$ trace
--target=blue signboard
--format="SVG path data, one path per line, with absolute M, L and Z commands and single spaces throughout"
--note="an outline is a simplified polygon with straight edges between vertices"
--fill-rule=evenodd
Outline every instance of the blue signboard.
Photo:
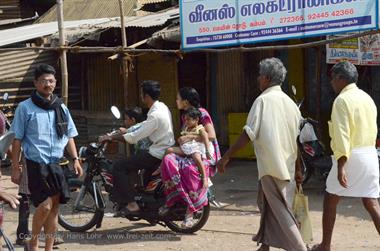
M 181 0 L 180 5 L 182 44 L 182 49 L 190 49 L 223 46 L 269 41 L 315 36 L 353 31 L 366 30 L 378 28 L 378 0 Z

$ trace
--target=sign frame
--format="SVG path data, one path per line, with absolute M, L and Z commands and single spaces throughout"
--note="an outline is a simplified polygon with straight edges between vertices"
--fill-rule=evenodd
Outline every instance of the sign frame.
M 316 31 L 300 31 L 293 34 L 292 32 L 278 35 L 266 35 L 256 38 L 238 38 L 232 39 L 222 42 L 219 41 L 207 43 L 208 42 L 190 45 L 186 42 L 189 37 L 194 38 L 198 37 L 187 35 L 185 34 L 184 11 L 184 1 L 188 1 L 200 4 L 210 2 L 217 2 L 214 0 L 180 0 L 180 19 L 181 41 L 181 50 L 193 50 L 205 48 L 225 47 L 230 46 L 238 46 L 244 44 L 252 44 L 264 42 L 272 42 L 284 40 L 305 38 L 310 37 L 317 37 L 329 35 L 340 34 L 351 32 L 357 32 L 359 31 L 379 29 L 379 17 L 380 13 L 379 6 L 379 0 L 375 1 L 375 10 L 371 9 L 374 15 L 374 20 L 371 20 L 370 24 L 364 25 L 367 27 L 361 28 L 357 26 L 351 28 L 349 26 L 338 31 L 328 31 L 331 30 L 337 30 L 337 28 L 320 29 L 320 32 Z M 229 33 L 215 34 L 211 33 L 205 37 L 207 37 L 234 34 L 240 34 L 243 32 L 232 28 Z M 343 19 L 334 19 L 322 21 L 320 23 L 347 22 Z M 308 23 L 303 21 L 301 24 L 296 24 L 293 26 L 302 27 L 309 25 L 317 25 L 318 23 Z M 263 29 L 270 29 L 274 30 L 278 28 L 286 28 L 290 26 L 269 27 Z M 235 6 L 238 10 L 239 1 L 243 2 L 248 0 L 236 0 L 231 2 L 236 2 Z M 255 29 L 248 30 L 247 32 L 255 32 Z M 371 4 L 370 0 L 367 0 L 366 4 Z M 262 3 L 262 0 L 256 0 L 257 2 Z M 360 17 L 355 16 L 348 19 L 356 18 Z M 238 22 L 241 18 L 237 15 Z M 285 0 L 277 0 L 280 2 Z M 220 3 L 221 7 L 224 3 Z M 303 36 L 299 34 L 303 32 Z M 263 30 L 257 30 L 260 32 Z

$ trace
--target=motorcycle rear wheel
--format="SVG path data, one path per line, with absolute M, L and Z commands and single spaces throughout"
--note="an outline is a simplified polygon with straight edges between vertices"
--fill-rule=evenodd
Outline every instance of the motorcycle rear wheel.
M 193 217 L 195 222 L 193 226 L 188 228 L 186 227 L 182 227 L 181 225 L 181 221 L 166 221 L 165 223 L 171 230 L 175 232 L 189 234 L 194 233 L 198 231 L 206 224 L 209 217 L 210 211 L 210 204 L 205 205 L 199 212 L 194 213 L 194 217 Z
M 71 192 L 71 197 L 68 203 L 60 206 L 60 211 L 58 217 L 58 223 L 64 228 L 72 232 L 84 232 L 92 228 L 102 219 L 104 215 L 104 211 L 96 207 L 95 199 L 93 193 L 87 189 L 84 194 L 80 200 L 79 208 L 75 210 L 74 205 L 76 200 L 79 195 L 79 191 L 75 192 Z

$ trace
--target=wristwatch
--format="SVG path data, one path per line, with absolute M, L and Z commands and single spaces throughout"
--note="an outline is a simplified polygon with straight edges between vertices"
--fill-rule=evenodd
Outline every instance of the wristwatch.
M 81 159 L 78 157 L 74 157 L 73 156 L 72 161 L 79 160 Z

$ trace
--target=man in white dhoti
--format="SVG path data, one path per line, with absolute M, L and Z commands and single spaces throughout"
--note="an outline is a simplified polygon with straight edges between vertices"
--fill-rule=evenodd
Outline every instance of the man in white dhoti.
M 361 198 L 365 208 L 370 214 L 378 232 L 380 235 L 380 209 L 378 201 L 380 191 L 379 184 L 379 165 L 375 145 L 377 133 L 377 122 L 376 124 L 377 111 L 376 107 L 371 97 L 356 86 L 358 75 L 356 67 L 348 61 L 337 63 L 331 70 L 331 83 L 335 92 L 339 94 L 334 101 L 329 129 L 331 140 L 331 145 L 336 161 L 331 170 L 327 179 L 323 213 L 323 236 L 322 243 L 313 247 L 312 250 L 325 251 L 331 251 L 331 244 L 332 234 L 336 216 L 336 210 L 340 197 L 357 197 Z
M 271 246 L 291 251 L 305 251 L 306 247 L 299 231 L 296 220 L 291 209 L 295 188 L 294 176 L 301 177 L 300 168 L 296 171 L 295 163 L 297 158 L 297 145 L 296 140 L 299 130 L 301 115 L 297 105 L 280 89 L 286 75 L 286 70 L 281 61 L 275 58 L 261 60 L 258 81 L 262 93 L 254 102 L 248 116 L 247 121 L 239 138 L 235 144 L 230 147 L 218 164 L 219 170 L 222 174 L 230 158 L 236 151 L 248 144 L 250 140 L 253 141 L 256 155 L 259 176 L 258 203 L 261 215 L 260 229 L 252 240 L 262 244 L 259 251 L 268 251 Z

